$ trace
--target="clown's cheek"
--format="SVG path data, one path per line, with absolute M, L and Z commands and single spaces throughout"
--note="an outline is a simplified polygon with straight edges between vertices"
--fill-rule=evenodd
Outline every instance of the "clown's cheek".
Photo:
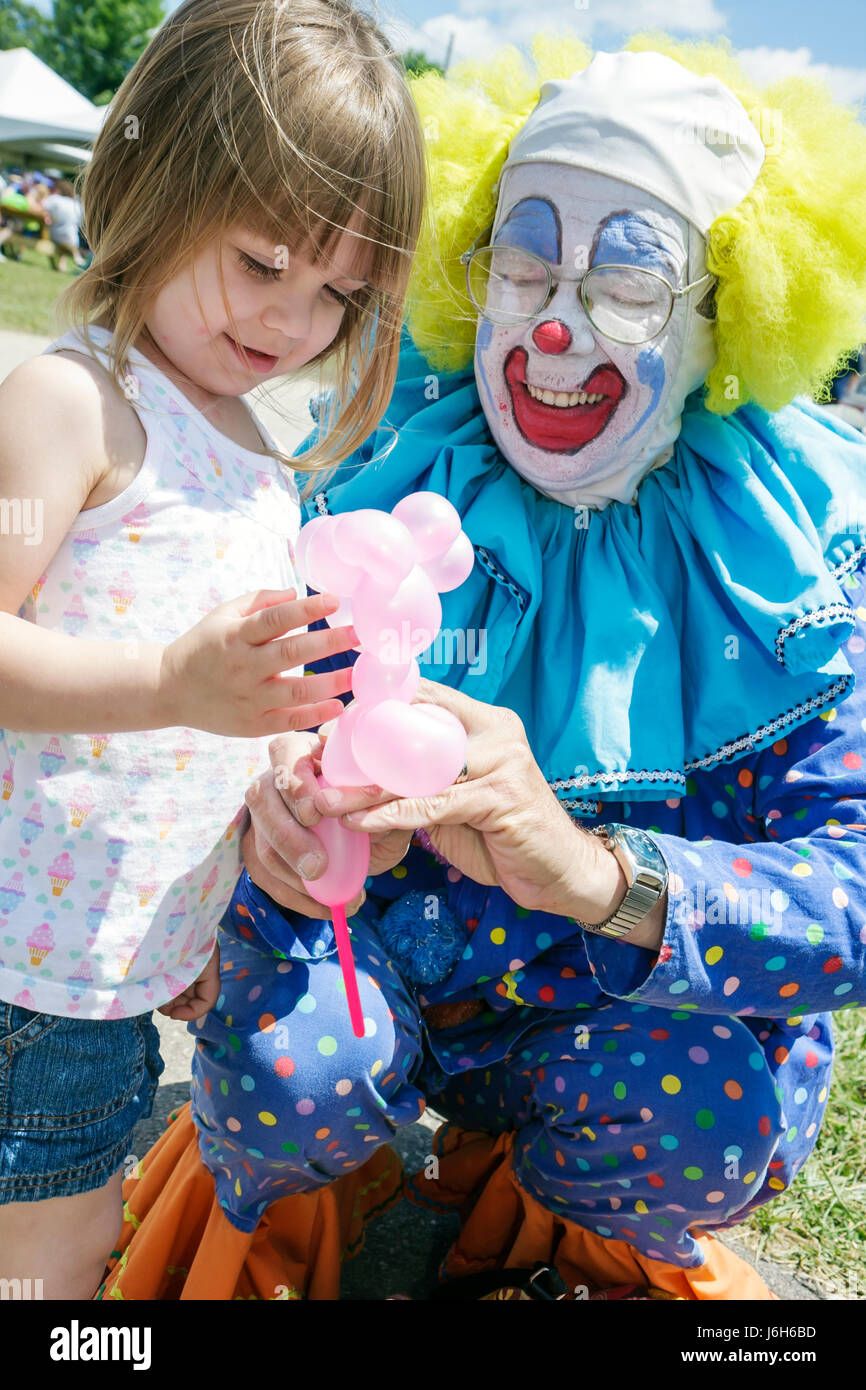
M 622 436 L 622 443 L 627 442 L 639 433 L 649 429 L 650 423 L 658 413 L 668 379 L 664 353 L 656 348 L 650 347 L 643 350 L 637 360 L 635 374 L 640 386 L 632 389 L 632 403 L 630 412 L 631 426 Z

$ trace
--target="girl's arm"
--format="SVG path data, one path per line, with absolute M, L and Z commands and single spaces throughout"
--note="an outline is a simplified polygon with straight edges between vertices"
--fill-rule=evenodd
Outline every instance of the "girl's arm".
M 347 673 L 298 678 L 283 673 L 330 653 L 345 650 L 357 639 L 350 628 L 289 637 L 283 635 L 335 610 L 337 602 L 326 597 L 300 601 L 281 591 L 247 595 L 220 606 L 171 645 L 93 641 L 42 629 L 16 616 L 26 596 L 51 561 L 90 494 L 109 471 L 101 395 L 90 373 L 51 353 L 21 364 L 0 385 L 0 725 L 22 731 L 103 732 L 186 726 L 228 735 L 256 737 L 307 727 L 334 717 L 342 707 L 335 697 L 350 687 Z

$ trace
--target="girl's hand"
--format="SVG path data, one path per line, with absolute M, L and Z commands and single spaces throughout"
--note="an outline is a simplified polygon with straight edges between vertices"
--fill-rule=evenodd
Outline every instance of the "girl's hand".
M 510 710 L 486 705 L 441 685 L 422 679 L 417 698 L 452 711 L 468 731 L 467 777 L 440 794 L 418 799 L 388 799 L 368 810 L 354 791 L 341 792 L 339 802 L 329 806 L 320 791 L 315 796 L 316 809 L 328 815 L 342 815 L 344 825 L 377 834 L 426 828 L 436 850 L 476 883 L 500 886 L 520 907 L 574 917 L 589 924 L 601 923 L 616 910 L 626 893 L 626 879 L 617 861 L 598 838 L 576 826 L 553 794 L 532 755 L 521 720 Z
M 182 725 L 224 735 L 251 738 L 319 725 L 341 713 L 342 703 L 335 697 L 351 689 L 351 668 L 308 676 L 292 676 L 288 671 L 348 650 L 359 641 L 352 627 L 328 628 L 313 632 L 296 631 L 336 611 L 339 600 L 328 594 L 298 599 L 294 591 L 260 591 L 222 604 L 165 649 L 161 659 L 158 696 L 166 727 Z
M 327 869 L 327 852 L 311 828 L 323 818 L 315 803 L 324 740 L 319 733 L 291 733 L 273 740 L 270 745 L 271 770 L 251 785 L 245 797 L 252 823 L 242 842 L 245 865 L 253 881 L 281 905 L 311 918 L 323 918 L 328 910 L 308 895 L 301 879 L 317 879 Z M 375 875 L 393 867 L 405 856 L 412 832 L 399 829 L 371 835 L 370 873 Z M 376 805 L 384 795 L 379 787 L 354 791 L 355 805 Z M 364 903 L 364 891 L 346 908 L 349 917 Z
M 219 997 L 220 959 L 219 945 L 215 943 L 213 953 L 205 967 L 195 981 L 178 997 L 159 1007 L 157 1011 L 168 1017 L 185 1022 L 191 1021 L 204 1015 L 213 1007 Z

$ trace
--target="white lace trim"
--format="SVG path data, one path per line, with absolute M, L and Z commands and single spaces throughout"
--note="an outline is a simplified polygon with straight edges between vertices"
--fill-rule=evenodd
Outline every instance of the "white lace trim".
M 548 780 L 552 790 L 584 790 L 600 784 L 600 790 L 614 790 L 624 784 L 669 782 L 684 788 L 687 772 L 710 767 L 719 762 L 725 761 L 737 753 L 756 750 L 756 745 L 762 743 L 773 734 L 801 721 L 803 715 L 811 714 L 844 693 L 851 681 L 853 673 L 846 673 L 825 692 L 796 706 L 753 732 L 723 745 L 712 754 L 686 763 L 683 771 L 669 770 L 627 770 L 617 774 L 603 773 L 566 779 Z
M 565 799 L 560 801 L 560 805 L 570 814 L 594 815 L 598 813 L 599 805 L 598 801 L 574 800 Z
M 857 567 L 866 554 L 866 543 L 863 543 L 846 559 L 830 569 L 834 576 L 838 579 Z
M 780 664 L 785 664 L 784 648 L 787 638 L 804 628 L 814 625 L 822 625 L 843 620 L 847 620 L 853 630 L 854 622 L 850 604 L 838 601 L 810 611 L 794 620 L 784 627 L 779 629 L 775 642 L 776 658 Z

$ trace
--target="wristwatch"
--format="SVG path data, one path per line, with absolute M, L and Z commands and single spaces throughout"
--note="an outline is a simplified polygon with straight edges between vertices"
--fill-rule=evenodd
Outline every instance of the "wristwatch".
M 577 923 L 586 930 L 613 939 L 623 939 L 649 913 L 666 890 L 668 877 L 668 867 L 660 850 L 651 836 L 643 830 L 618 823 L 597 826 L 590 832 L 604 839 L 608 850 L 612 852 L 623 869 L 628 887 L 625 897 L 615 913 L 600 924 Z

